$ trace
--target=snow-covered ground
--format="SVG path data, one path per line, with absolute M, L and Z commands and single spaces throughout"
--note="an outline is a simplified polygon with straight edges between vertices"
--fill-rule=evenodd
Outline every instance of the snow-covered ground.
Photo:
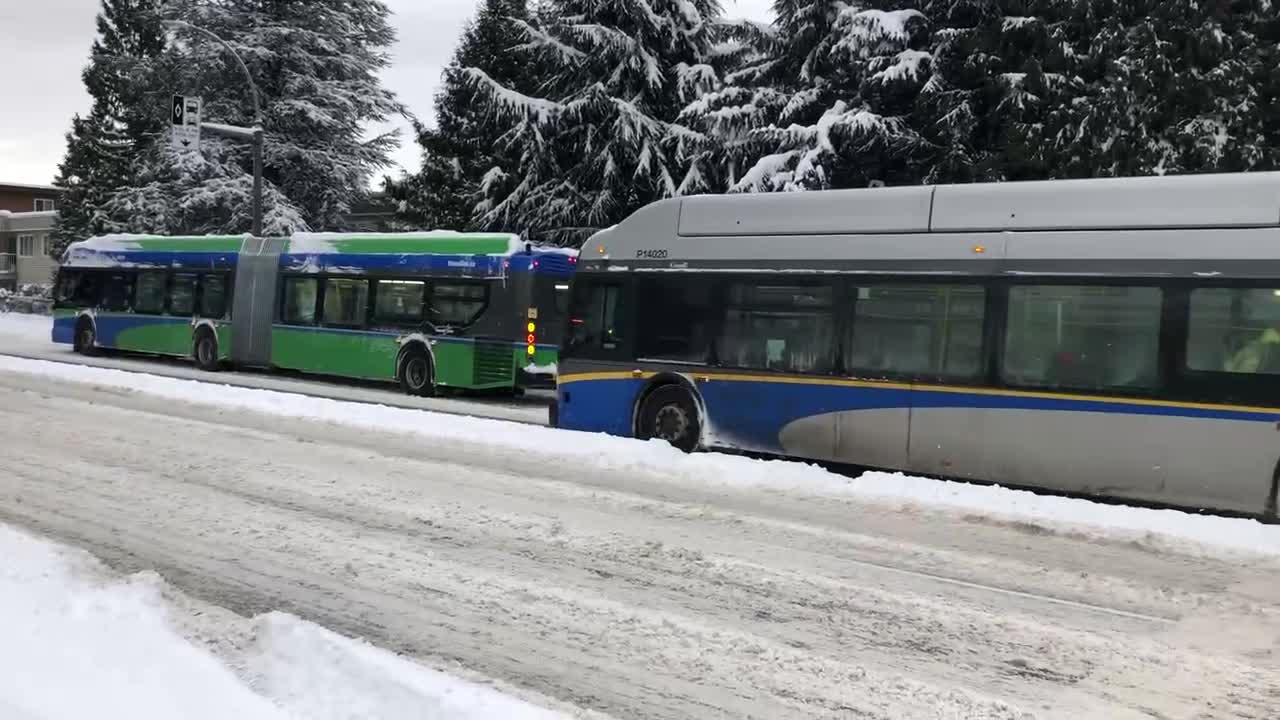
M 1280 525 L 1267 525 L 1253 520 L 1200 515 L 1180 511 L 1107 504 L 1075 498 L 1046 496 L 1024 491 L 874 472 L 852 479 L 804 463 L 764 461 L 714 454 L 686 455 L 660 442 L 642 443 L 631 440 L 513 424 L 486 419 L 444 415 L 376 405 L 359 405 L 321 398 L 0 356 L 0 372 L 17 372 L 62 380 L 137 391 L 168 399 L 271 414 L 288 418 L 321 420 L 376 430 L 419 435 L 428 443 L 472 447 L 478 453 L 520 458 L 524 463 L 570 463 L 604 472 L 639 473 L 673 482 L 701 486 L 730 485 L 820 496 L 847 496 L 896 510 L 920 508 L 983 516 L 994 520 L 1033 523 L 1044 530 L 1138 543 L 1196 553 L 1216 554 L 1245 552 L 1280 557 Z
M 566 716 L 525 703 L 489 687 L 462 680 L 283 613 L 273 612 L 249 619 L 188 598 L 150 571 L 121 578 L 81 551 L 60 547 L 0 524 L 0 716 L 8 720 L 174 720 L 302 720 L 345 720 L 349 718 L 471 720 L 498 718 L 545 720 Z
M 627 718 L 1064 718 L 1270 718 L 1280 691 L 1280 565 L 1265 531 L 1246 543 L 1208 537 L 1191 516 L 1175 515 L 1178 536 L 1143 537 L 1116 522 L 1079 524 L 1108 509 L 1078 500 L 1067 509 L 1039 506 L 1053 521 L 1019 521 L 1038 500 L 887 476 L 860 485 L 796 463 L 765 463 L 720 456 L 688 457 L 657 445 L 536 428 L 6 358 L 0 360 L 0 437 L 20 440 L 0 444 L 0 519 L 85 548 L 123 572 L 154 570 L 186 594 L 250 618 L 278 609 L 466 678 L 495 678 L 524 700 L 561 710 L 582 708 Z M 1253 533 L 1245 521 L 1228 521 L 1222 533 Z M 1156 523 L 1135 510 L 1137 528 Z
M 51 332 L 52 318 L 48 316 L 12 312 L 8 313 L 0 313 L 0 353 L 6 349 L 6 340 L 21 340 L 37 343 L 51 344 Z

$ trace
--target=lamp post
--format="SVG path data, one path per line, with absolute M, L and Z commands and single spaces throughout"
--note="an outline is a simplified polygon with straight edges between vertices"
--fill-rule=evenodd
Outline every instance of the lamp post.
M 162 21 L 164 26 L 171 29 L 183 29 L 208 37 L 220 45 L 233 57 L 242 72 L 251 92 L 253 102 L 254 120 L 254 127 L 248 128 L 208 123 L 201 126 L 216 133 L 250 141 L 252 146 L 253 167 L 252 220 L 252 235 L 260 238 L 262 234 L 263 210 L 262 185 L 264 133 L 260 94 L 252 75 L 243 60 L 230 44 L 212 31 L 182 20 L 170 19 Z

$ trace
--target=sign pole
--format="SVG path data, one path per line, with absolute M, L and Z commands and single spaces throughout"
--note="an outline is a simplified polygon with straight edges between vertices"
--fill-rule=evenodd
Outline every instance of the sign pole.
M 252 236 L 256 238 L 262 237 L 263 212 L 262 183 L 264 143 L 263 130 L 260 126 L 254 130 L 252 142 L 253 156 Z

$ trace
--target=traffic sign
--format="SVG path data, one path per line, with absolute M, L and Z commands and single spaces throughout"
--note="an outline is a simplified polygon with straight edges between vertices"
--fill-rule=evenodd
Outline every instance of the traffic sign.
M 171 124 L 170 134 L 172 147 L 176 150 L 183 151 L 198 151 L 200 142 L 200 127 L 202 104 L 201 98 L 197 96 L 172 95 Z

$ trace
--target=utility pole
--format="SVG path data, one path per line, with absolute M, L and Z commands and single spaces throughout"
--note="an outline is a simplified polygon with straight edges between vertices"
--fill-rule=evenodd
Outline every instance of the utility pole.
M 254 127 L 250 128 L 212 123 L 202 123 L 201 128 L 221 135 L 249 141 L 252 148 L 253 178 L 252 207 L 252 236 L 261 238 L 263 230 L 263 194 L 262 183 L 264 142 L 263 117 L 259 90 L 249 70 L 241 57 L 229 43 L 211 31 L 182 20 L 163 20 L 163 25 L 172 29 L 183 29 L 206 36 L 221 45 L 235 60 L 243 74 L 252 95 L 254 118 Z

